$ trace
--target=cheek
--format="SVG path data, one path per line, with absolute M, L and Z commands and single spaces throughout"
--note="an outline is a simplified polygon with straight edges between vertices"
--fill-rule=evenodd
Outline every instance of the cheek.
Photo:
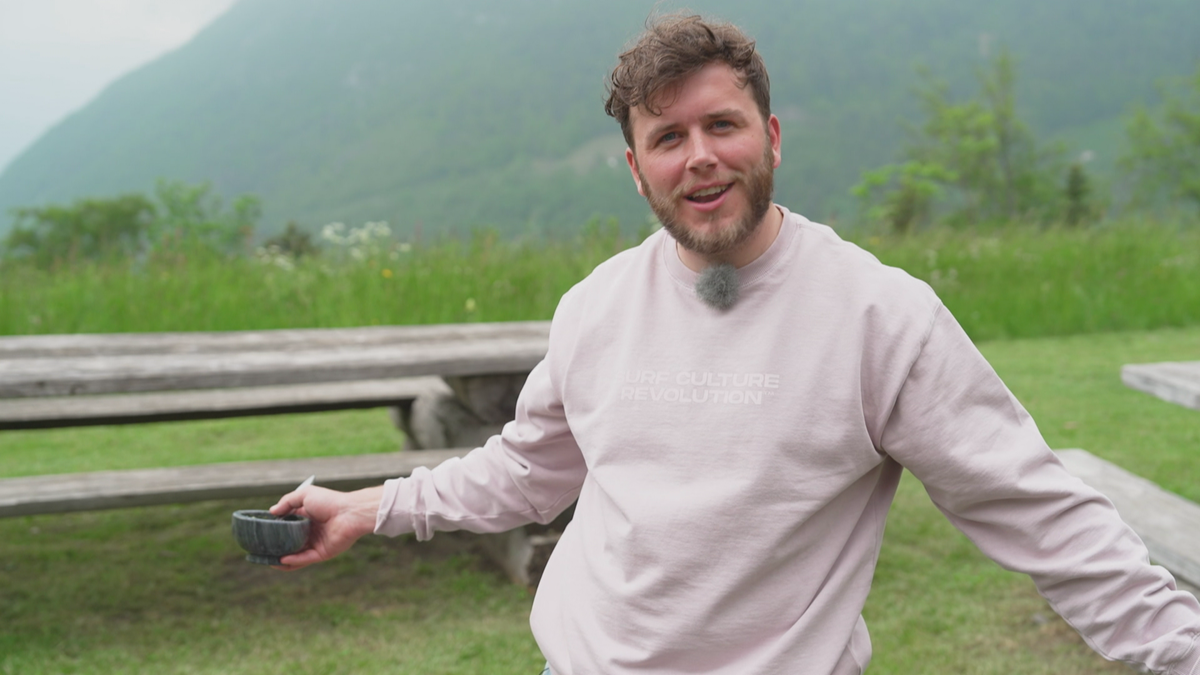
M 658 160 L 642 164 L 643 178 L 648 183 L 650 188 L 659 192 L 672 189 L 678 185 L 683 175 L 682 167 L 669 161 Z
M 770 146 L 765 146 L 761 144 L 751 143 L 747 143 L 737 148 L 736 155 L 737 166 L 743 168 L 756 166 L 765 161 L 770 161 L 773 165 L 777 163 L 778 157 Z

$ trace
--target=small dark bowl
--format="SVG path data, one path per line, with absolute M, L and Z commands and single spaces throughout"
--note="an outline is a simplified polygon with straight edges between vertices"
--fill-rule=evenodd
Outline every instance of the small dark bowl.
M 306 517 L 295 515 L 289 515 L 278 517 L 265 510 L 239 510 L 232 514 L 232 533 L 237 542 L 248 554 L 246 560 L 253 563 L 268 565 L 280 565 L 280 557 L 300 551 L 306 546 L 311 526 L 310 520 Z

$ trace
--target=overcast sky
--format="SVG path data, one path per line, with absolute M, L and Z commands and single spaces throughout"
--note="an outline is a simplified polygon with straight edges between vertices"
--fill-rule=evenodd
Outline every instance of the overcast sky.
M 116 78 L 187 42 L 194 34 L 230 7 L 235 0 L 0 0 L 0 171 L 50 127 L 75 110 L 83 107 Z

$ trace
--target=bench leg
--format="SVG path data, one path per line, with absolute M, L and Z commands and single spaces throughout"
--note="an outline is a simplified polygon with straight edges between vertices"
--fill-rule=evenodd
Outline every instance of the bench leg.
M 391 410 L 393 422 L 406 436 L 406 449 L 422 449 L 479 447 L 514 417 L 517 398 L 526 379 L 526 374 L 501 375 L 469 377 L 446 377 L 442 386 L 432 386 L 406 405 Z M 552 552 L 573 513 L 573 506 L 548 525 L 531 525 L 496 534 L 480 535 L 483 551 L 500 566 L 513 582 L 531 589 L 536 588 Z
M 504 424 L 513 419 L 517 400 L 527 378 L 527 374 L 501 374 L 465 377 L 459 376 L 443 378 L 458 399 L 483 422 L 489 424 Z
M 415 399 L 407 408 L 392 408 L 392 420 L 406 436 L 405 449 L 432 449 L 478 447 L 491 436 L 499 432 L 503 424 L 487 424 L 465 406 L 449 391 L 424 394 Z
M 555 546 L 573 517 L 574 504 L 548 525 L 532 524 L 501 533 L 480 535 L 481 543 L 486 554 L 501 567 L 514 583 L 535 591 Z
M 408 439 L 406 446 L 411 449 L 430 449 L 480 446 L 490 437 L 498 432 L 515 414 L 516 401 L 526 378 L 525 374 L 503 374 L 469 377 L 447 377 L 444 385 L 433 387 L 419 395 L 409 405 L 393 408 L 391 412 L 393 421 Z
M 530 534 L 526 528 L 520 527 L 504 533 L 481 535 L 481 543 L 488 556 L 501 567 L 513 582 L 532 590 L 536 588 L 555 545 L 562 533 Z

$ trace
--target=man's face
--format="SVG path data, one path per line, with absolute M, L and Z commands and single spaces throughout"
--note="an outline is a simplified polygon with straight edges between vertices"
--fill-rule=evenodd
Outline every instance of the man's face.
M 773 170 L 780 164 L 780 126 L 773 114 L 765 124 L 748 88 L 742 88 L 736 72 L 724 63 L 712 63 L 682 81 L 676 88 L 663 93 L 661 115 L 654 116 L 639 107 L 632 110 L 630 118 L 636 149 L 627 149 L 626 157 L 640 194 L 645 196 L 658 219 L 682 247 L 707 257 L 720 257 L 733 251 L 750 238 L 770 208 L 773 189 Z

